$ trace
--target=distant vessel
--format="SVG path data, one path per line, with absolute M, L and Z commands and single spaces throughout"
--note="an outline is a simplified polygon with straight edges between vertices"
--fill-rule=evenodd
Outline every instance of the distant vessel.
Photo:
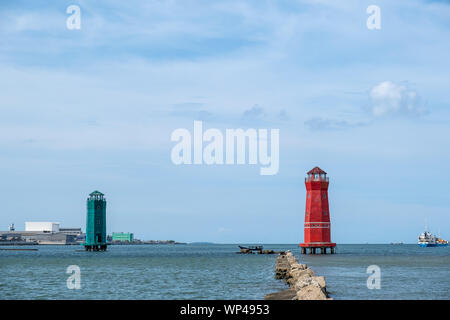
M 448 245 L 448 241 L 447 241 L 435 236 L 426 230 L 421 234 L 419 235 L 418 240 L 418 245 L 422 247 L 431 247 L 446 246 Z
M 262 250 L 263 248 L 263 246 L 259 245 L 261 246 L 251 246 L 247 247 L 241 246 L 239 245 L 238 247 L 242 250 L 258 251 Z

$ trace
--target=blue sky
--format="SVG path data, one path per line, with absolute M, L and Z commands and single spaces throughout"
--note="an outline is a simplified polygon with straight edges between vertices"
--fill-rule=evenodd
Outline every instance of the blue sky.
M 108 200 L 108 231 L 131 231 L 139 238 L 222 242 L 297 243 L 302 241 L 305 198 L 304 176 L 307 171 L 317 165 L 329 173 L 331 181 L 329 193 L 333 241 L 341 243 L 415 242 L 427 218 L 430 229 L 450 239 L 450 200 L 449 195 L 450 125 L 450 4 L 445 1 L 245 1 L 160 0 L 155 1 L 3 1 L 0 5 L 0 191 L 1 197 L 0 230 L 13 222 L 22 230 L 25 221 L 59 221 L 65 227 L 85 226 L 85 198 L 95 188 L 105 193 Z M 220 129 L 246 127 L 280 129 L 280 170 L 276 176 L 259 176 L 259 166 L 174 166 L 170 160 L 170 132 L 181 127 L 192 130 L 193 120 L 204 120 L 204 127 Z M 71 3 L 81 7 L 81 30 L 68 30 L 66 9 Z M 371 3 L 381 7 L 381 30 L 368 30 L 366 9 Z

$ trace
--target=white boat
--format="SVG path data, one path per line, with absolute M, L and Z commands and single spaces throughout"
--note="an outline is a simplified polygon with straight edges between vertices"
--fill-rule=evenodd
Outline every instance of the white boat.
M 426 227 L 426 229 L 423 233 L 419 235 L 418 240 L 418 245 L 422 247 L 429 247 L 446 246 L 448 245 L 448 241 L 444 240 L 439 237 L 437 237 L 429 232 L 428 232 Z
M 423 233 L 419 235 L 418 240 L 418 245 L 422 247 L 433 247 L 437 246 L 436 239 L 436 237 L 429 232 L 428 231 L 424 231 Z

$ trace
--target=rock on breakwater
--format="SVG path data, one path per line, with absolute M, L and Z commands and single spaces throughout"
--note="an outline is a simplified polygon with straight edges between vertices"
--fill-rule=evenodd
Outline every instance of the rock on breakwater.
M 277 259 L 275 269 L 275 278 L 284 280 L 289 285 L 290 289 L 279 292 L 266 295 L 264 299 L 271 300 L 332 300 L 327 295 L 325 278 L 322 276 L 315 276 L 314 272 L 304 264 L 300 264 L 290 250 L 284 253 L 281 253 Z

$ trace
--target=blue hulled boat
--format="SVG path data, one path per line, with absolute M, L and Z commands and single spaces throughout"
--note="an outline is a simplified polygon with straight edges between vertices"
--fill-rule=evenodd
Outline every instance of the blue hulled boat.
M 448 241 L 447 241 L 435 236 L 429 232 L 428 231 L 424 231 L 423 233 L 419 235 L 418 240 L 418 245 L 421 247 L 439 247 L 448 246 Z

